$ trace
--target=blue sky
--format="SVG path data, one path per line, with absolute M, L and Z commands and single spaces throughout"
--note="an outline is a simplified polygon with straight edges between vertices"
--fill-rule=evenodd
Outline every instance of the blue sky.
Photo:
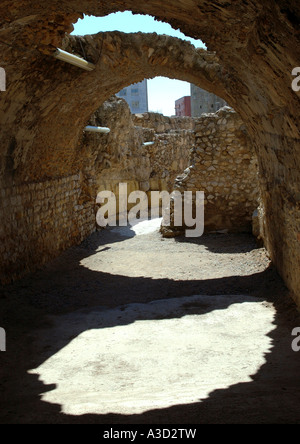
M 103 31 L 114 31 L 116 30 L 129 33 L 132 32 L 155 32 L 158 34 L 166 34 L 171 36 L 178 37 L 191 42 L 197 47 L 205 47 L 203 43 L 187 37 L 178 30 L 173 29 L 169 24 L 156 21 L 153 17 L 138 15 L 134 15 L 130 12 L 119 13 L 121 12 L 104 17 L 98 17 L 86 16 L 78 21 L 74 26 L 74 30 L 73 34 L 78 35 L 94 34 Z M 162 113 L 168 116 L 175 114 L 175 100 L 185 96 L 190 95 L 190 85 L 186 82 L 159 77 L 148 81 L 149 110 Z

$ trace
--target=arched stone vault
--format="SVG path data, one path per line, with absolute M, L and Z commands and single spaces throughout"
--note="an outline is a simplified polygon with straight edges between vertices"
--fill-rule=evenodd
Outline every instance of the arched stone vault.
M 16 142 L 13 151 L 13 169 L 16 181 L 33 181 L 72 173 L 80 161 L 77 148 L 84 127 L 91 114 L 108 98 L 130 84 L 159 75 L 188 81 L 215 93 L 230 102 L 230 98 L 226 92 L 226 83 L 228 79 L 215 54 L 196 49 L 189 43 L 176 38 L 154 34 L 128 34 L 113 32 L 84 37 L 67 37 L 63 43 L 63 49 L 80 55 L 84 51 L 87 58 L 95 63 L 96 69 L 92 72 L 87 73 L 81 69 L 56 60 L 46 54 L 39 63 L 39 70 L 43 71 L 42 82 L 36 77 L 33 66 L 22 82 L 29 86 L 33 84 L 37 86 L 32 96 L 20 97 L 18 127 L 14 133 Z M 12 106 L 16 106 L 14 98 L 17 92 L 11 86 L 4 100 Z M 5 117 L 10 118 L 12 112 L 8 111 Z
M 96 0 L 69 0 L 46 2 L 22 0 L 18 2 L 4 0 L 0 6 L 0 33 L 1 65 L 7 70 L 8 92 L 1 96 L 1 160 L 0 169 L 4 183 L 14 180 L 30 180 L 36 175 L 32 167 L 43 158 L 40 175 L 53 174 L 53 160 L 57 154 L 67 167 L 76 169 L 76 161 L 73 155 L 81 120 L 70 112 L 68 95 L 74 86 L 81 86 L 87 94 L 77 104 L 82 109 L 93 100 L 92 79 L 94 74 L 80 74 L 72 68 L 59 67 L 47 58 L 57 46 L 61 46 L 65 32 L 70 32 L 74 21 L 84 13 L 101 16 L 117 11 L 131 10 L 136 13 L 150 14 L 180 29 L 186 34 L 204 41 L 210 51 L 216 51 L 226 76 L 223 96 L 239 113 L 247 125 L 250 136 L 258 153 L 263 204 L 265 215 L 265 241 L 273 261 L 300 304 L 300 208 L 300 177 L 299 94 L 291 90 L 292 69 L 300 64 L 300 5 L 298 0 L 248 0 L 243 2 L 214 0 L 165 0 L 162 7 L 160 2 L 150 0 L 138 2 L 131 0 L 100 1 Z M 106 80 L 101 86 L 104 100 L 116 88 L 124 84 L 115 82 L 111 89 Z M 68 117 L 73 124 L 73 132 L 64 125 Z M 62 147 L 61 131 L 65 131 L 66 147 Z M 36 153 L 40 150 L 46 153 L 42 156 Z M 52 131 L 58 135 L 49 137 Z M 61 97 L 55 103 L 54 97 Z M 213 89 L 217 93 L 216 82 Z M 60 175 L 60 167 L 55 174 Z M 87 88 L 90 80 L 91 89 Z

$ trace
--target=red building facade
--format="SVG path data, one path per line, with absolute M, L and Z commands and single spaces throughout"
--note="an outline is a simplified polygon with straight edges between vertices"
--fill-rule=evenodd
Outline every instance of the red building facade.
M 176 116 L 184 116 L 191 117 L 191 96 L 186 96 L 176 100 L 175 105 L 175 110 Z

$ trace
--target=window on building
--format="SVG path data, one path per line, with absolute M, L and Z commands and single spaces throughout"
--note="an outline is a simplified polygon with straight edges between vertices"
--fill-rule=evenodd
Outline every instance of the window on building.
M 139 101 L 132 101 L 132 107 L 135 108 L 139 108 Z
M 120 91 L 119 95 L 123 97 L 126 96 L 127 96 L 127 91 L 128 90 L 124 89 Z
M 139 93 L 139 89 L 137 88 L 132 88 L 131 91 L 131 95 L 138 95 Z

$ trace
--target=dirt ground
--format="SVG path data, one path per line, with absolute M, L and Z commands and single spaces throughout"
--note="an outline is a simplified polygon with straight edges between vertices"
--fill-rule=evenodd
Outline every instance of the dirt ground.
M 42 269 L 16 283 L 1 289 L 0 324 L 7 332 L 7 351 L 1 353 L 0 423 L 184 424 L 223 423 L 300 423 L 300 354 L 292 350 L 292 330 L 300 325 L 299 315 L 286 289 L 263 248 L 258 247 L 250 234 L 208 234 L 198 239 L 163 239 L 158 231 L 159 221 L 141 223 L 132 228 L 112 228 L 94 234 L 79 246 L 70 249 Z

